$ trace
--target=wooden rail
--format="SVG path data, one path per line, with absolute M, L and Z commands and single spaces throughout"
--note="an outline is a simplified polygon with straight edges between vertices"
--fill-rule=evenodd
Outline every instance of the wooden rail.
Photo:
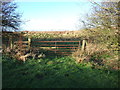
M 36 44 L 33 46 L 54 46 L 56 45 L 54 44 Z M 78 46 L 78 44 L 76 45 L 72 45 L 68 44 L 70 45 L 66 44 L 58 44 L 60 45 L 57 44 L 56 46 L 75 46 L 73 47 Z
M 28 43 L 28 41 L 22 41 L 23 45 L 25 43 Z M 14 42 L 15 44 L 18 43 L 18 44 L 22 42 L 15 41 L 17 42 Z
M 34 42 L 80 42 L 78 41 L 31 41 Z

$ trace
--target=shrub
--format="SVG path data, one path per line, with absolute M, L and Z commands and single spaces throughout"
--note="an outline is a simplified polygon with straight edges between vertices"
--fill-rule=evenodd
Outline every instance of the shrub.
M 92 55 L 98 54 L 98 55 L 104 52 L 109 51 L 104 45 L 96 44 L 88 43 L 90 44 L 87 44 L 86 48 L 83 52 L 81 49 L 79 49 L 71 55 L 75 58 L 76 58 L 77 62 L 82 62 L 84 60 L 89 60 L 90 59 Z
M 87 44 L 86 48 L 83 52 L 81 49 L 79 49 L 75 52 L 72 54 L 73 58 L 75 58 L 77 64 L 78 63 L 86 63 L 90 62 L 93 66 L 95 68 L 100 68 L 116 70 L 120 69 L 118 66 L 120 62 L 119 62 L 118 58 L 118 54 L 107 48 L 107 46 L 99 44 L 94 44 L 91 43 Z

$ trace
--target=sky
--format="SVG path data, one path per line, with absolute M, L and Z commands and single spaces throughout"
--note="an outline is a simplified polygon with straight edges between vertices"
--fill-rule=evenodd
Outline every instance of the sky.
M 84 20 L 85 18 L 83 17 L 87 14 L 85 13 L 90 13 L 91 8 L 91 4 L 89 2 L 85 2 L 79 1 L 81 2 L 71 1 L 72 2 L 68 1 L 58 2 L 54 1 L 50 2 L 37 2 L 37 1 L 35 2 L 31 1 L 33 2 L 28 1 L 24 2 L 17 1 L 18 8 L 17 9 L 18 12 L 22 13 L 22 19 L 24 23 L 22 23 L 21 28 L 21 30 L 36 31 L 56 31 L 73 30 L 78 30 L 83 27 L 82 23 L 80 23 L 80 20 Z

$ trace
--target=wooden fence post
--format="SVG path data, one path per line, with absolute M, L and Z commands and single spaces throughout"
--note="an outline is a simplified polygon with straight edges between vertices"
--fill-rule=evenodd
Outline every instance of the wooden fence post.
M 78 46 L 80 50 L 81 43 L 80 45 L 80 42 L 82 41 L 79 41 L 79 46 Z
M 56 40 L 55 42 L 55 54 L 56 52 Z
M 32 38 L 28 37 L 28 45 L 29 49 L 31 46 L 31 39 Z
M 84 39 L 82 42 L 82 46 L 81 51 L 84 51 L 85 49 L 85 45 L 86 41 Z
M 9 38 L 10 48 L 11 49 L 13 49 L 13 45 L 12 38 L 12 37 Z
M 19 39 L 19 46 L 22 50 L 23 46 L 22 39 L 22 34 L 20 34 Z

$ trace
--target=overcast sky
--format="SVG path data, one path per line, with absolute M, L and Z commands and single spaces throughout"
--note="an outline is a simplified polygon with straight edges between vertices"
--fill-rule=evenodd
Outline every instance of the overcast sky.
M 49 2 L 33 2 L 29 2 L 25 1 L 27 2 L 17 2 L 18 7 L 18 11 L 22 13 L 23 14 L 22 19 L 24 21 L 26 21 L 26 23 L 23 23 L 21 27 L 21 30 L 28 30 L 41 31 L 57 30 L 57 31 L 62 30 L 77 30 L 83 27 L 80 23 L 79 19 L 84 19 L 84 15 L 85 17 L 86 13 L 90 13 L 91 8 L 91 4 L 88 2 L 78 2 L 74 1 L 68 2 L 69 1 L 63 2 L 53 2 L 55 1 Z

